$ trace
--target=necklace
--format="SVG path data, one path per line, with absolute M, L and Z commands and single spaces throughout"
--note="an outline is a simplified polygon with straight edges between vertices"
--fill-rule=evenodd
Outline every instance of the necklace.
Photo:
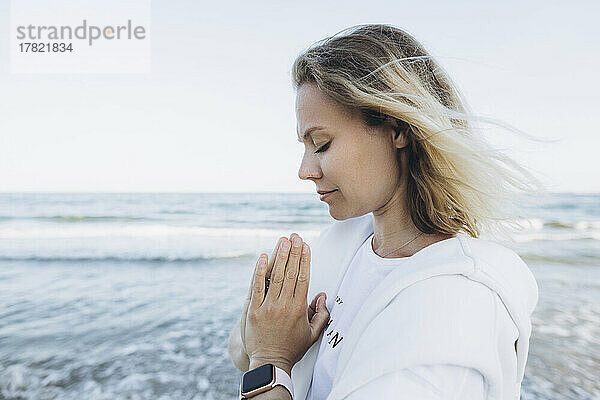
M 409 244 L 415 240 L 423 234 L 423 232 L 420 233 L 412 239 L 405 243 L 399 247 L 389 252 L 382 256 L 382 258 L 384 258 L 390 254 L 404 247 Z M 372 247 L 374 248 L 373 244 L 374 240 L 374 236 L 373 235 L 372 242 Z

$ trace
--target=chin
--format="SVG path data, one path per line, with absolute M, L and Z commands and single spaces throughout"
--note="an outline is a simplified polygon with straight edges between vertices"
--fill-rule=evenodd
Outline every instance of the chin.
M 369 213 L 370 212 L 366 212 L 360 213 L 361 212 L 355 213 L 347 213 L 345 214 L 337 212 L 330 206 L 329 209 L 330 216 L 334 219 L 338 221 L 343 221 L 352 218 L 360 217 L 364 215 Z
M 348 218 L 344 218 L 338 217 L 330 213 L 330 214 L 332 217 L 334 219 L 338 221 L 342 221 L 347 219 Z
M 331 204 L 329 207 L 329 213 L 332 218 L 338 221 L 342 221 L 348 218 L 348 217 L 335 212 L 335 208 L 332 208 Z

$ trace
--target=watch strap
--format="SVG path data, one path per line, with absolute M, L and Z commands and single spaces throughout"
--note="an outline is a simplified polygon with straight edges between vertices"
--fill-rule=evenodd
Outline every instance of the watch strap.
M 275 366 L 276 376 L 275 382 L 273 386 L 280 385 L 286 388 L 290 394 L 291 398 L 291 400 L 294 400 L 293 391 L 293 386 L 291 378 L 287 373 L 286 371 Z

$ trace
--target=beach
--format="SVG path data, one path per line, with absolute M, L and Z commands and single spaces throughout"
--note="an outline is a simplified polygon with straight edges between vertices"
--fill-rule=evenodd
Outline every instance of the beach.
M 241 373 L 230 362 L 227 347 L 229 332 L 238 321 L 256 259 L 262 251 L 270 255 L 278 237 L 296 232 L 311 245 L 321 230 L 333 222 L 326 204 L 309 194 L 0 194 L 0 399 L 236 399 Z M 534 313 L 530 353 L 522 389 L 522 399 L 600 399 L 600 194 L 553 194 L 540 197 L 528 216 L 530 228 L 514 236 L 515 242 L 502 244 L 518 252 L 536 276 L 540 292 L 538 305 Z

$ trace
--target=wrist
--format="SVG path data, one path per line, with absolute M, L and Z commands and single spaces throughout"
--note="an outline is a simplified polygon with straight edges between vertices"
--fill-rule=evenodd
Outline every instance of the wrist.
M 273 358 L 251 357 L 249 364 L 249 370 L 251 370 L 265 364 L 272 364 L 279 368 L 283 370 L 291 377 L 291 371 L 293 366 L 289 363 L 285 361 L 281 360 L 271 359 Z

